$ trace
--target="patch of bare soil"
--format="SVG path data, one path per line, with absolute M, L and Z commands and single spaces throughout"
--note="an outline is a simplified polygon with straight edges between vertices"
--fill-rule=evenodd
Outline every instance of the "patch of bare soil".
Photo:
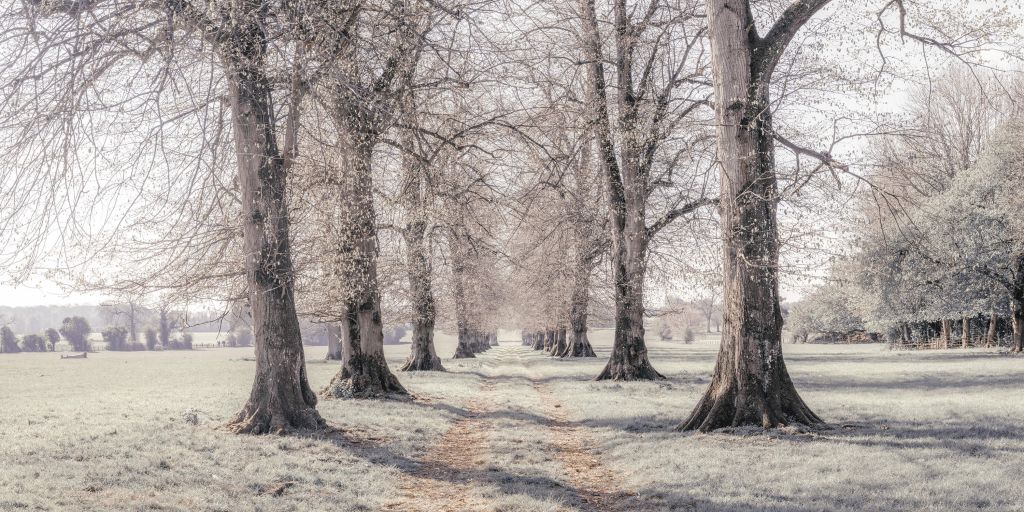
M 421 459 L 419 467 L 415 471 L 402 476 L 400 483 L 401 499 L 385 504 L 385 510 L 398 512 L 473 511 L 485 509 L 488 503 L 470 497 L 469 491 L 473 484 L 472 477 L 486 462 L 486 443 L 489 424 L 481 417 L 490 409 L 486 396 L 493 384 L 485 381 L 479 397 L 466 406 L 466 415 L 458 420 L 441 438 L 437 444 Z
M 535 379 L 534 387 L 540 395 L 544 409 L 542 413 L 550 419 L 549 426 L 552 434 L 548 439 L 558 450 L 557 457 L 565 469 L 567 477 L 580 501 L 579 510 L 598 512 L 616 512 L 637 510 L 631 494 L 624 491 L 617 474 L 602 464 L 593 447 L 595 443 L 592 436 L 583 428 L 570 421 L 555 393 L 546 385 L 542 384 Z

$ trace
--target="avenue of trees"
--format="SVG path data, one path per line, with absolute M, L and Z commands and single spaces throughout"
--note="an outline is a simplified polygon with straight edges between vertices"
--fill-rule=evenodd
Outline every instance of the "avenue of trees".
M 705 431 L 727 426 L 823 423 L 798 394 L 783 360 L 780 283 L 807 238 L 807 223 L 796 222 L 809 203 L 831 204 L 834 195 L 863 197 L 862 250 L 840 263 L 875 269 L 849 273 L 867 293 L 840 302 L 895 313 L 885 321 L 905 331 L 923 322 L 1010 315 L 1018 349 L 1024 312 L 1024 271 L 1012 184 L 1021 163 L 1015 93 L 987 61 L 991 54 L 1013 53 L 1017 13 L 977 4 L 977 15 L 955 16 L 960 3 L 934 7 L 910 0 L 864 2 L 819 0 L 624 0 L 528 3 L 463 0 L 54 0 L 0 0 L 0 276 L 16 283 L 40 272 L 78 289 L 132 298 L 103 337 L 114 347 L 169 345 L 170 306 L 157 307 L 156 329 L 140 336 L 139 305 L 225 303 L 251 332 L 256 364 L 250 395 L 228 426 L 233 432 L 258 434 L 325 428 L 317 401 L 406 395 L 401 379 L 384 358 L 384 332 L 396 325 L 411 325 L 410 355 L 402 371 L 445 371 L 443 357 L 470 358 L 494 345 L 499 327 L 523 329 L 523 342 L 557 357 L 596 357 L 587 332 L 593 310 L 609 311 L 615 338 L 600 380 L 663 380 L 647 350 L 652 285 L 685 281 L 710 324 L 720 321 L 721 347 L 711 384 L 679 429 Z M 905 122 L 870 109 L 894 82 L 919 80 L 900 60 L 909 53 L 960 66 L 957 77 L 928 78 L 984 98 L 989 112 L 962 112 L 973 126 L 951 126 L 930 103 Z M 326 389 L 312 390 L 307 377 L 300 322 L 322 323 L 338 372 Z M 458 334 L 456 353 L 438 354 L 432 341 L 435 328 Z

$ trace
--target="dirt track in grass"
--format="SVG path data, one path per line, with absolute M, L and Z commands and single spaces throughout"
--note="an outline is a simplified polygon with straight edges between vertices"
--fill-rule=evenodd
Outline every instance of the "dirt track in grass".
M 475 486 L 485 486 L 503 478 L 508 480 L 510 476 L 495 476 L 487 439 L 497 426 L 493 418 L 498 411 L 493 398 L 495 387 L 505 381 L 525 375 L 523 388 L 540 407 L 533 422 L 544 427 L 542 437 L 545 447 L 561 466 L 560 486 L 564 491 L 565 502 L 554 509 L 561 511 L 615 512 L 629 510 L 626 504 L 629 496 L 624 493 L 616 475 L 604 465 L 593 449 L 595 442 L 584 429 L 569 421 L 562 404 L 550 388 L 543 384 L 540 376 L 529 371 L 525 364 L 527 355 L 537 357 L 527 348 L 503 345 L 477 357 L 493 359 L 495 373 L 485 376 L 477 397 L 466 405 L 465 412 L 420 461 L 416 470 L 402 476 L 400 498 L 385 505 L 388 511 L 478 511 L 503 509 L 494 500 L 473 491 Z M 536 450 L 537 444 L 518 445 L 518 450 Z

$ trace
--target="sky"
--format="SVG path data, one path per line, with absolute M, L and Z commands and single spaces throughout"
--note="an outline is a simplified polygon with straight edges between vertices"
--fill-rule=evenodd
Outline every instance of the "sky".
M 100 294 L 75 292 L 66 292 L 54 283 L 46 281 L 39 281 L 15 287 L 0 284 L 0 306 L 16 307 L 21 306 L 48 305 L 99 305 L 108 298 Z

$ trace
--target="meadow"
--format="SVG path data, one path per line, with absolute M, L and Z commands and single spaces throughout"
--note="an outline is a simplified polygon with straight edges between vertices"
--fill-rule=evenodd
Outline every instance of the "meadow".
M 611 347 L 608 332 L 593 333 L 598 359 L 555 360 L 508 340 L 473 360 L 444 360 L 448 373 L 400 373 L 399 378 L 416 397 L 407 401 L 320 401 L 319 410 L 337 432 L 286 436 L 236 436 L 219 429 L 245 401 L 253 375 L 252 349 L 222 348 L 187 352 L 97 353 L 84 360 L 61 361 L 55 353 L 22 353 L 0 357 L 0 510 L 330 510 L 334 511 L 423 510 L 539 511 L 598 510 L 774 511 L 779 512 L 885 510 L 1024 510 L 1024 440 L 1019 425 L 1024 413 L 1024 360 L 983 349 L 895 353 L 880 345 L 785 345 L 788 366 L 805 400 L 831 425 L 827 430 L 726 431 L 700 435 L 673 431 L 708 384 L 718 345 L 650 342 L 652 362 L 669 380 L 637 383 L 593 382 Z M 309 379 L 316 390 L 328 383 L 338 365 L 323 361 L 324 347 L 307 347 Z M 386 346 L 393 369 L 404 359 L 409 345 Z M 451 336 L 438 335 L 439 353 L 449 356 L 455 348 Z

